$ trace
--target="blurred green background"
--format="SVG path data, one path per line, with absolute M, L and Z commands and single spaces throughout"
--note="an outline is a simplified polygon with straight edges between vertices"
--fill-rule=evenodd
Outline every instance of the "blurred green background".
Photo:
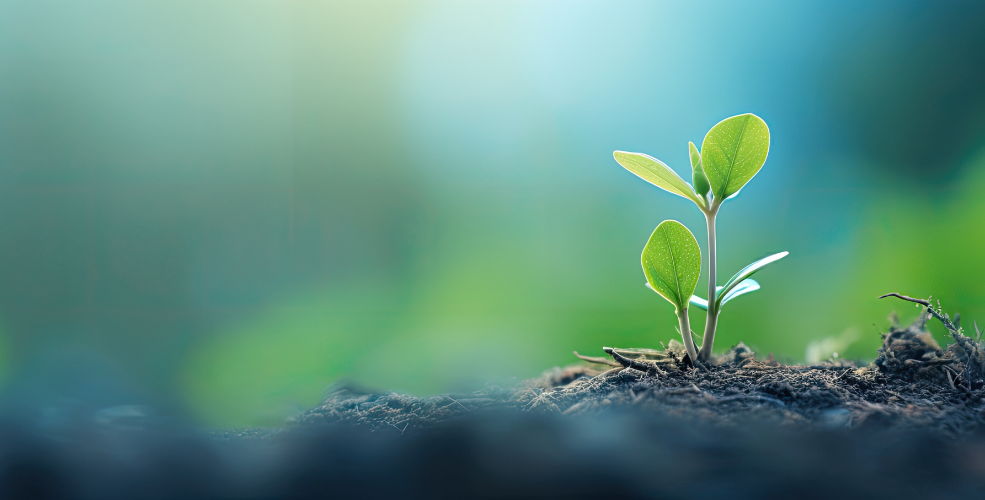
M 946 310 L 985 321 L 985 264 L 979 256 L 985 237 L 985 4 L 978 2 L 506 2 L 196 2 L 0 2 L 0 367 L 9 400 L 79 399 L 106 405 L 145 402 L 215 426 L 272 425 L 319 401 L 326 387 L 344 376 L 366 386 L 424 395 L 522 379 L 574 360 L 571 350 L 599 356 L 601 346 L 647 347 L 676 337 L 672 306 L 644 288 L 639 255 L 652 229 L 665 218 L 681 220 L 703 239 L 703 217 L 688 201 L 661 192 L 615 164 L 613 149 L 646 152 L 687 173 L 687 146 L 725 116 L 755 112 L 771 126 L 772 146 L 765 168 L 719 215 L 719 268 L 726 277 L 754 259 L 785 249 L 792 255 L 757 275 L 764 288 L 725 308 L 716 344 L 720 351 L 739 341 L 792 363 L 831 355 L 872 359 L 893 309 L 908 321 L 918 312 L 908 304 L 875 298 L 889 291 L 940 298 Z

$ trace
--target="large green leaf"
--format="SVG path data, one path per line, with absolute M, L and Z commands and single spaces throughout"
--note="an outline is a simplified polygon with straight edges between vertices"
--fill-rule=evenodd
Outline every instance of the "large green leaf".
M 650 183 L 673 194 L 690 199 L 700 206 L 704 207 L 704 202 L 694 191 L 691 186 L 687 183 L 674 171 L 668 166 L 659 160 L 644 154 L 619 151 L 615 151 L 613 155 L 616 161 L 622 166 L 631 172 Z
M 754 114 L 742 114 L 724 120 L 715 125 L 705 136 L 701 149 L 701 158 L 702 166 L 716 200 L 723 201 L 737 192 L 756 175 L 766 161 L 770 143 L 769 130 L 765 122 Z
M 692 167 L 692 180 L 694 189 L 697 194 L 703 197 L 709 192 L 710 188 L 707 178 L 703 170 L 699 151 L 693 142 L 689 142 L 689 154 Z
M 658 225 L 650 237 L 642 253 L 641 259 L 644 272 L 651 288 L 674 305 L 679 312 L 685 309 L 695 289 L 700 271 L 701 259 L 700 249 L 694 235 L 684 226 L 675 220 L 667 220 Z
M 737 287 L 741 283 L 763 267 L 771 263 L 781 259 L 790 253 L 786 251 L 774 254 L 758 260 L 747 266 L 734 275 L 721 289 L 717 291 L 718 301 L 722 305 L 724 298 L 729 296 L 732 289 Z

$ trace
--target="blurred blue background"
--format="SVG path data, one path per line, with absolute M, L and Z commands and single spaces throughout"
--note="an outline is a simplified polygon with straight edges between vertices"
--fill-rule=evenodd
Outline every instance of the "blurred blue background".
M 644 151 L 687 173 L 687 146 L 723 118 L 748 111 L 760 115 L 771 127 L 772 145 L 765 168 L 719 216 L 719 269 L 726 277 L 754 259 L 785 249 L 792 255 L 757 275 L 764 289 L 732 303 L 720 318 L 719 351 L 739 341 L 791 363 L 840 356 L 872 359 L 891 310 L 910 320 L 918 312 L 906 303 L 875 300 L 887 291 L 940 298 L 946 310 L 984 321 L 985 212 L 985 4 L 978 2 L 420 2 L 137 2 L 1 1 L 0 6 L 0 371 L 7 403 L 26 406 L 64 400 L 86 405 L 148 404 L 216 426 L 273 425 L 318 401 L 326 387 L 343 376 L 371 387 L 430 394 L 525 378 L 574 360 L 571 350 L 599 356 L 601 346 L 652 347 L 676 337 L 673 307 L 645 288 L 638 254 L 660 220 L 680 219 L 703 240 L 703 217 L 689 202 L 658 190 L 617 166 L 612 150 Z

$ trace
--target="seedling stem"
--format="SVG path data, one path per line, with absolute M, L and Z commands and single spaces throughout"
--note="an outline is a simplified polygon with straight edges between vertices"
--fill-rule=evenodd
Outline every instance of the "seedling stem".
M 702 208 L 706 218 L 708 239 L 707 243 L 709 260 L 708 261 L 708 307 L 704 334 L 701 349 L 697 356 L 698 360 L 705 361 L 711 357 L 719 311 L 719 304 L 717 299 L 717 259 L 716 218 L 720 204 L 720 200 L 715 200 L 706 208 Z
M 692 359 L 697 359 L 698 355 L 691 332 L 689 322 L 688 310 L 686 307 L 677 312 L 679 320 L 682 337 L 688 354 Z

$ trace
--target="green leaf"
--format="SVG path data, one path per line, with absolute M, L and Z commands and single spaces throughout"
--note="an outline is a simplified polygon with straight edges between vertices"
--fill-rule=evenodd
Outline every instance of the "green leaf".
M 723 296 L 722 296 L 720 304 L 723 305 L 734 298 L 739 296 L 759 290 L 761 287 L 757 281 L 750 279 L 745 279 L 740 282 L 733 288 Z
M 695 192 L 699 195 L 703 197 L 709 192 L 710 188 L 708 181 L 701 164 L 700 154 L 693 142 L 689 142 L 689 152 L 692 169 L 692 179 Z
M 781 259 L 788 255 L 790 252 L 784 251 L 758 260 L 742 269 L 731 278 L 728 281 L 717 293 L 718 297 L 717 300 L 720 306 L 724 302 L 724 298 L 729 295 L 731 291 L 741 283 L 763 267 L 771 263 Z
M 721 299 L 721 305 L 738 296 L 755 291 L 760 289 L 760 285 L 755 280 L 747 279 L 741 282 L 726 295 Z M 692 295 L 689 302 L 693 305 L 703 310 L 707 311 L 708 305 L 708 301 L 696 295 Z M 720 286 L 716 288 L 716 295 L 719 295 L 721 291 L 724 287 Z
M 704 201 L 694 192 L 693 188 L 668 166 L 659 160 L 644 154 L 619 151 L 615 151 L 613 155 L 616 161 L 622 166 L 631 172 L 650 183 L 673 194 L 687 198 L 693 201 L 701 207 L 704 207 Z
M 714 126 L 705 136 L 701 149 L 702 166 L 716 200 L 723 201 L 737 192 L 756 175 L 766 161 L 770 143 L 769 130 L 765 122 L 754 114 L 743 114 L 725 119 Z
M 672 220 L 667 220 L 659 224 L 650 237 L 642 253 L 641 260 L 644 273 L 651 288 L 674 305 L 679 312 L 685 309 L 696 287 L 701 264 L 700 248 L 693 234 L 679 222 Z
M 700 153 L 697 148 L 693 142 L 689 141 L 689 156 L 692 168 L 693 169 L 698 168 L 700 161 Z

